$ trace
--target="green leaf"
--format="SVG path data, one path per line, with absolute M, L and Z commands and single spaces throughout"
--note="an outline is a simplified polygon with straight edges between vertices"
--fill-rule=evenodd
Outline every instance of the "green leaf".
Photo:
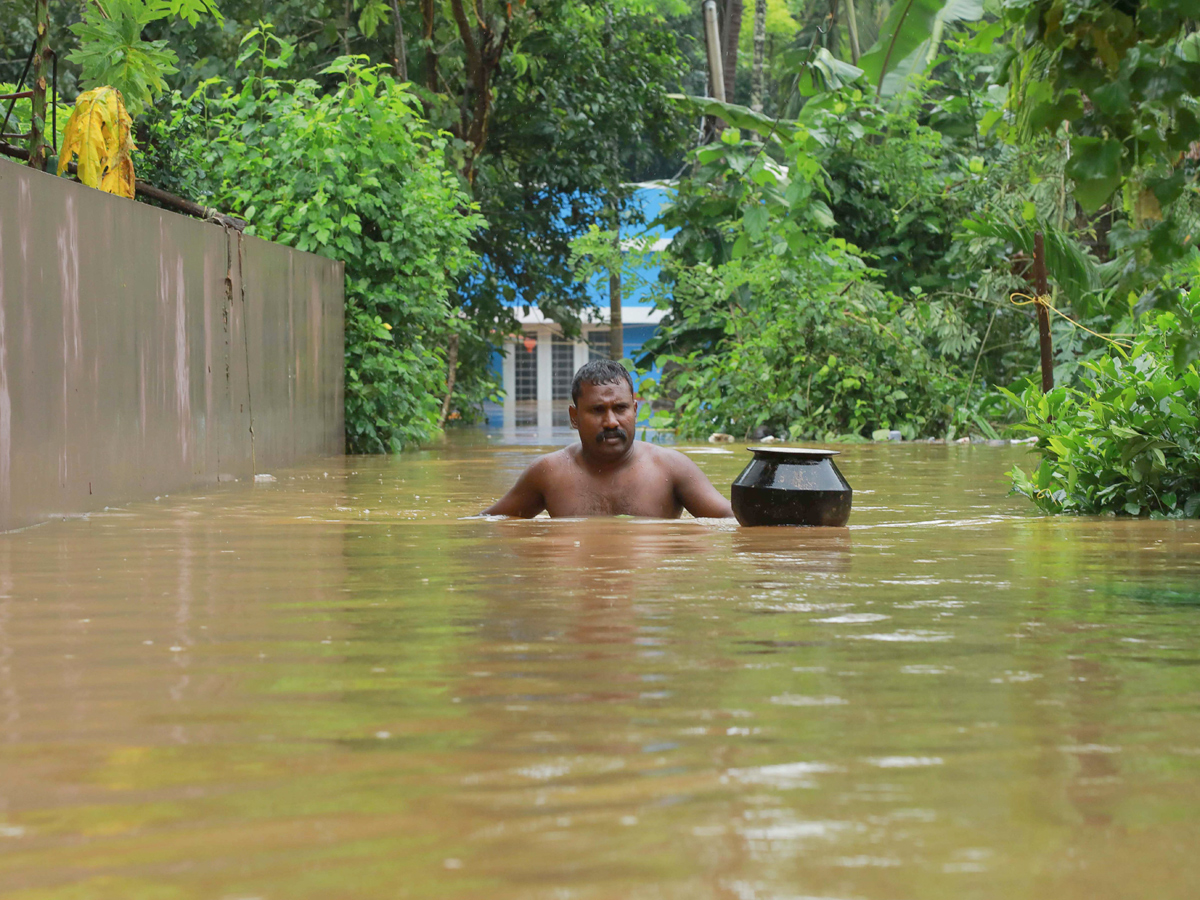
M 960 21 L 976 21 L 983 16 L 984 0 L 896 0 L 880 29 L 878 41 L 859 59 L 859 63 L 870 83 L 875 86 L 877 96 L 883 95 L 884 77 L 911 57 L 925 45 L 923 61 L 919 68 L 923 69 L 933 54 L 945 25 Z
M 1074 136 L 1071 141 L 1071 157 L 1065 168 L 1066 174 L 1075 181 L 1075 197 L 1087 211 L 1095 211 L 1105 204 L 1120 184 L 1123 172 L 1122 167 L 1123 148 L 1119 141 L 1109 138 Z
M 863 74 L 863 69 L 837 59 L 824 47 L 820 47 L 813 56 L 811 61 L 805 60 L 796 68 L 800 77 L 798 91 L 803 96 L 809 97 L 819 93 L 839 90 L 858 80 Z M 787 67 L 786 60 L 783 65 Z
M 813 200 L 810 205 L 809 210 L 815 222 L 819 225 L 826 228 L 834 228 L 837 224 L 832 211 L 826 203 L 820 200 Z
M 1113 116 L 1126 115 L 1130 110 L 1131 98 L 1130 87 L 1127 81 L 1123 79 L 1117 79 L 1102 86 L 1090 92 L 1089 97 L 1097 109 L 1107 115 Z
M 224 19 L 216 5 L 210 0 L 151 0 L 146 5 L 154 18 L 167 18 L 176 16 L 185 20 L 193 27 L 197 25 L 201 16 L 212 16 L 217 25 L 224 25 Z
M 667 94 L 665 98 L 687 109 L 706 115 L 710 115 L 721 119 L 733 127 L 753 131 L 764 137 L 770 134 L 790 140 L 795 138 L 795 126 L 787 121 L 773 119 L 763 114 L 737 104 L 723 103 L 711 98 L 677 94 Z
M 1099 263 L 1072 235 L 1047 222 L 1018 222 L 997 209 L 987 218 L 972 218 L 964 221 L 961 226 L 971 234 L 998 238 L 1012 244 L 1014 250 L 1019 250 L 1027 256 L 1033 256 L 1035 231 L 1043 231 L 1047 271 L 1051 281 L 1063 288 L 1070 297 L 1080 298 L 1100 288 L 1103 280 Z

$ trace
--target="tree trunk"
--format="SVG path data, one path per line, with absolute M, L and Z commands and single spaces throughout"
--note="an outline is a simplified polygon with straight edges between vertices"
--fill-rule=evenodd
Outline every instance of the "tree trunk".
M 391 0 L 394 25 L 394 59 L 397 75 L 401 81 L 408 81 L 406 54 L 405 50 L 403 26 L 400 7 L 398 0 Z
M 738 46 L 743 10 L 743 0 L 726 0 L 722 35 L 723 43 L 722 50 L 724 58 L 723 62 L 726 100 L 731 103 L 735 102 L 736 93 L 735 86 Z
M 345 0 L 344 9 L 344 28 L 342 36 L 343 55 L 350 56 L 349 34 L 351 26 L 352 0 Z
M 456 373 L 458 360 L 459 334 L 452 334 L 449 339 L 447 359 L 447 389 L 438 422 L 439 429 L 444 427 L 448 417 L 456 380 Z
M 619 362 L 623 357 L 623 318 L 622 309 L 620 256 L 616 268 L 610 269 L 609 278 L 610 324 L 610 358 Z M 614 232 L 614 244 L 618 254 L 620 253 L 619 226 Z
M 751 108 L 760 113 L 763 109 L 764 83 L 764 65 L 766 0 L 755 0 L 754 28 L 753 37 L 753 61 L 751 95 Z
M 1053 352 L 1049 318 L 1049 312 L 1043 300 L 1048 300 L 1049 290 L 1045 260 L 1044 238 L 1042 231 L 1034 234 L 1034 248 L 1033 271 L 1037 301 L 1035 305 L 1038 319 L 1042 393 L 1047 393 L 1054 388 L 1054 371 Z
M 708 95 L 720 102 L 726 102 L 728 98 L 724 83 L 724 64 L 721 40 L 721 13 L 716 0 L 705 0 L 702 6 L 708 79 Z M 725 127 L 723 121 L 718 117 L 706 114 L 702 130 L 702 143 L 707 143 L 715 136 L 719 136 Z
M 478 27 L 473 29 L 461 0 L 449 0 L 450 9 L 464 47 L 468 86 L 460 110 L 460 132 L 456 136 L 470 145 L 463 167 L 463 174 L 470 185 L 474 183 L 476 161 L 485 148 L 492 109 L 491 77 L 499 67 L 509 34 L 507 24 L 499 32 L 484 24 L 477 8 L 473 8 Z
M 422 0 L 421 8 L 422 12 L 423 36 L 426 47 L 425 52 L 425 85 L 430 92 L 437 93 L 437 54 L 434 48 L 433 40 L 435 7 L 434 0 Z M 425 118 L 429 118 L 429 110 L 427 109 Z
M 858 35 L 856 15 L 854 0 L 846 0 L 846 13 L 848 29 L 850 38 L 851 61 L 856 66 L 861 55 Z
M 39 170 L 45 170 L 48 157 L 48 147 L 45 132 L 47 79 L 50 50 L 48 44 L 49 15 L 48 8 L 48 0 L 35 0 L 35 18 L 36 42 L 31 81 L 32 97 L 31 134 L 30 155 L 28 165 Z
M 619 362 L 623 357 L 623 328 L 621 290 L 621 276 L 619 271 L 610 271 L 609 282 L 610 317 L 610 358 Z

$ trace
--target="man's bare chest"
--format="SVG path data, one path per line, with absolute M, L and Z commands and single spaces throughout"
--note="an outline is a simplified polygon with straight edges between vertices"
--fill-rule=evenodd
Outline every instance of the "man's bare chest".
M 668 475 L 653 466 L 637 466 L 625 471 L 595 475 L 577 470 L 558 480 L 545 496 L 547 511 L 554 517 L 590 517 L 623 515 L 672 518 L 679 516 L 680 508 Z

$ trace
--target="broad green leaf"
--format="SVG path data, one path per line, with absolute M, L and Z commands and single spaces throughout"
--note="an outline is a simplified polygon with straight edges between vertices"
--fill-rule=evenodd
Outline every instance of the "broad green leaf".
M 744 221 L 747 232 L 750 236 L 755 237 L 761 235 L 766 228 L 768 223 L 768 216 L 767 209 L 762 204 L 757 204 L 747 209 L 744 215 Z
M 925 44 L 925 55 L 920 69 L 937 50 L 930 42 L 939 41 L 945 25 L 960 21 L 976 21 L 983 16 L 984 0 L 897 0 L 880 29 L 877 43 L 859 59 L 859 63 L 870 83 L 875 86 L 877 96 L 883 93 L 885 76 L 907 60 Z
M 812 60 L 803 62 L 798 70 L 800 80 L 798 89 L 801 96 L 813 96 L 819 93 L 836 91 L 854 82 L 863 75 L 863 69 L 837 59 L 828 49 L 821 47 L 815 53 Z
M 809 208 L 811 214 L 816 222 L 823 227 L 828 228 L 833 228 L 836 224 L 835 218 L 830 208 L 824 201 L 818 200 L 813 200 Z
M 793 123 L 782 120 L 776 120 L 746 107 L 735 104 L 725 103 L 709 98 L 678 94 L 667 94 L 666 97 L 680 105 L 705 115 L 710 115 L 721 119 L 731 126 L 752 131 L 765 137 L 770 134 L 791 140 L 795 138 L 796 130 Z
M 1116 139 L 1076 136 L 1071 139 L 1071 157 L 1066 166 L 1066 174 L 1075 181 L 1075 197 L 1087 211 L 1095 211 L 1105 204 L 1121 182 L 1123 147 Z

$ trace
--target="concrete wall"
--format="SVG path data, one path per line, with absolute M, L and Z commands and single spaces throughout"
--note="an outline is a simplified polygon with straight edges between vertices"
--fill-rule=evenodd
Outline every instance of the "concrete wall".
M 260 240 L 0 160 L 0 531 L 188 487 L 242 478 L 343 449 L 343 265 Z

